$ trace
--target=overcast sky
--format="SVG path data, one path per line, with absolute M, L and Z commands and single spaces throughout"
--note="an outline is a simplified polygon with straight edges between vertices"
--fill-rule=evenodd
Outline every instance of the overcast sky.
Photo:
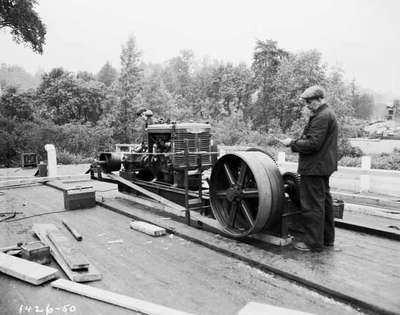
M 40 68 L 48 70 L 59 65 L 70 71 L 84 70 L 96 73 L 108 59 L 118 69 L 121 48 L 131 33 L 135 35 L 143 60 L 147 62 L 161 62 L 179 54 L 181 49 L 192 49 L 198 59 L 205 56 L 225 61 L 251 63 L 256 40 L 274 39 L 284 49 L 294 52 L 304 50 L 316 49 L 322 53 L 324 61 L 331 66 L 338 65 L 344 69 L 348 80 L 354 78 L 361 86 L 400 96 L 400 0 L 277 0 L 273 1 L 263 0 L 130 0 L 38 0 L 37 10 L 42 20 L 47 26 L 46 44 L 43 55 L 34 54 L 29 48 L 15 43 L 4 29 L 0 31 L 0 63 L 17 64 L 34 73 Z

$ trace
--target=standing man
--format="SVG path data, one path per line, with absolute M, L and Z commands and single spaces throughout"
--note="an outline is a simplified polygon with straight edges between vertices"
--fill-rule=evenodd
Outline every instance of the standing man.
M 145 126 L 147 129 L 148 125 L 154 124 L 153 120 L 152 116 L 153 118 L 153 112 L 150 110 L 146 110 L 144 113 L 145 118 L 146 122 Z
M 332 173 L 337 170 L 337 151 L 338 127 L 335 114 L 327 105 L 324 98 L 324 90 L 319 86 L 312 86 L 304 91 L 301 97 L 307 104 L 308 109 L 312 112 L 308 123 L 305 127 L 301 137 L 295 140 L 288 138 L 281 141 L 285 146 L 290 146 L 293 152 L 299 152 L 298 172 L 300 175 L 300 193 L 302 217 L 305 233 L 303 242 L 298 242 L 294 245 L 296 249 L 304 251 L 322 251 L 325 246 L 333 246 L 335 238 L 334 223 L 334 216 L 329 184 L 329 179 Z
M 135 137 L 134 138 L 134 142 L 140 145 L 140 148 L 137 150 L 141 150 L 144 148 L 146 132 L 146 127 L 147 129 L 148 125 L 153 124 L 153 118 L 152 120 L 153 113 L 152 111 L 147 109 L 147 110 L 142 108 L 136 112 L 137 118 L 135 121 L 132 131 Z

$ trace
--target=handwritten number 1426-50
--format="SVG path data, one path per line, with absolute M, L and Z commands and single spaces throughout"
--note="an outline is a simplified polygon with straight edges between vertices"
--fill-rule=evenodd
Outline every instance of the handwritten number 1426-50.
M 46 305 L 46 307 L 42 307 L 37 305 L 31 306 L 33 305 L 25 305 L 21 304 L 18 309 L 18 314 L 30 314 L 28 313 L 35 314 L 42 314 L 44 315 L 57 314 L 57 312 L 68 313 L 72 313 L 76 311 L 76 307 L 75 306 L 70 304 L 66 304 L 61 306 L 54 307 L 49 304 Z

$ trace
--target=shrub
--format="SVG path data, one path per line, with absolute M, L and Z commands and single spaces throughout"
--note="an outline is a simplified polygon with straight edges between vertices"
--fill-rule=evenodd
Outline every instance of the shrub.
M 83 155 L 79 154 L 74 154 L 67 151 L 63 149 L 57 149 L 57 163 L 62 164 L 79 164 L 90 163 L 92 162 L 92 158 L 84 157 Z
M 349 167 L 361 167 L 361 159 L 362 158 L 358 157 L 345 156 L 341 158 L 338 163 L 340 166 Z
M 397 149 L 390 154 L 386 153 L 377 154 L 372 156 L 371 159 L 371 168 L 378 169 L 396 170 L 400 170 L 400 153 Z

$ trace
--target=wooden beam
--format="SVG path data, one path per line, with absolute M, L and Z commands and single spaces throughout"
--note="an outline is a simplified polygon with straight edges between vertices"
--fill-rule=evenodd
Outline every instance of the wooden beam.
M 68 222 L 64 219 L 62 221 L 63 224 L 67 229 L 73 236 L 77 241 L 82 241 L 83 238 L 81 234 Z
M 166 230 L 163 228 L 146 222 L 140 221 L 134 221 L 130 223 L 130 227 L 135 230 L 153 236 L 161 236 L 166 235 Z
M 42 265 L 34 262 L 19 258 L 0 252 L 0 271 L 13 277 L 17 278 L 35 285 L 39 285 L 47 281 L 58 277 L 58 273 L 57 269 Z
M 44 177 L 34 178 L 30 177 L 22 179 L 6 180 L 0 181 L 0 188 L 12 186 L 25 185 L 29 184 L 42 183 L 58 180 L 75 179 L 85 179 L 90 180 L 90 175 L 88 174 L 84 174 L 80 175 L 68 175 L 53 177 Z
M 97 288 L 86 285 L 76 283 L 62 279 L 51 282 L 52 287 L 64 290 L 81 295 L 104 302 L 125 308 L 131 310 L 145 314 L 154 315 L 191 315 L 188 313 L 163 306 L 137 299 L 128 296 Z
M 113 180 L 117 181 L 133 189 L 134 190 L 139 192 L 153 199 L 174 209 L 180 210 L 181 211 L 185 211 L 185 208 L 155 193 L 151 192 L 146 189 L 139 186 L 119 176 L 112 174 L 104 174 L 103 177 L 108 177 Z
M 69 268 L 67 264 L 54 245 L 49 239 L 47 235 L 48 231 L 57 230 L 56 226 L 52 224 L 34 224 L 32 229 L 41 241 L 50 247 L 51 254 L 56 261 L 65 272 L 69 279 L 76 282 L 85 282 L 92 281 L 101 280 L 102 275 L 92 263 L 89 266 L 88 270 L 78 270 L 74 271 Z
M 56 248 L 63 258 L 69 267 L 69 268 L 73 270 L 88 269 L 89 265 L 89 261 L 87 259 L 80 250 L 80 249 L 76 247 L 64 233 L 57 229 L 53 231 L 49 231 L 47 235 L 50 240 Z

